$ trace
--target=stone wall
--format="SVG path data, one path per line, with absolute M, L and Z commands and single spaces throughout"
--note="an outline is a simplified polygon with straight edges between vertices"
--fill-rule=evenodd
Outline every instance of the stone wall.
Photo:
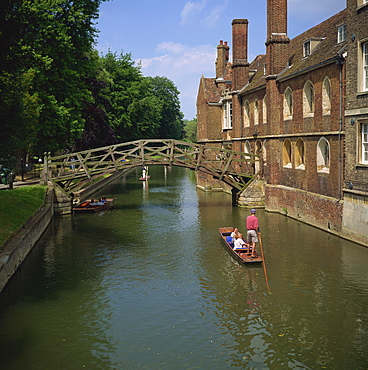
M 28 254 L 44 232 L 48 226 L 54 214 L 54 190 L 48 190 L 44 203 L 32 217 L 24 223 L 24 225 L 5 242 L 0 253 L 0 292 L 1 292 L 9 280 L 17 270 Z

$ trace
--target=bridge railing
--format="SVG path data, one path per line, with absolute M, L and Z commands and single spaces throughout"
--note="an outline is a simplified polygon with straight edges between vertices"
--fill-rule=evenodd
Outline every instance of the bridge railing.
M 224 182 L 240 191 L 244 189 L 252 178 L 256 175 L 255 170 L 259 156 L 210 146 L 169 139 L 147 139 L 118 144 L 84 151 L 55 156 L 45 155 L 44 163 L 46 178 L 68 194 L 81 189 L 87 185 L 98 180 L 107 175 L 117 171 L 122 171 L 134 167 L 146 165 L 155 165 L 159 164 L 181 166 L 206 173 Z

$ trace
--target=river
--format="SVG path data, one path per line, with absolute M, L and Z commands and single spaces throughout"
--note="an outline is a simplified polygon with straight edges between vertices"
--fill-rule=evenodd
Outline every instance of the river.
M 262 266 L 239 266 L 222 247 L 218 231 L 220 226 L 237 226 L 244 232 L 244 221 L 250 210 L 231 206 L 231 196 L 221 193 L 206 193 L 196 189 L 194 173 L 187 169 L 178 167 L 150 166 L 150 182 L 139 182 L 139 168 L 108 185 L 100 195 L 115 198 L 112 210 L 94 214 L 77 214 L 55 218 L 44 235 L 0 296 L 0 369 L 8 370 L 73 369 L 314 369 L 368 369 L 368 249 L 281 215 L 258 210 L 269 288 Z

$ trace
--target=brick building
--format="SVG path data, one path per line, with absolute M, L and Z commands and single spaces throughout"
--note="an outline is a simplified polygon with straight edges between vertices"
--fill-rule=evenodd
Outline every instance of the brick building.
M 368 228 L 368 161 L 368 49 L 367 16 L 368 0 L 348 0 L 346 9 L 292 39 L 287 37 L 287 0 L 267 0 L 267 35 L 265 55 L 259 55 L 251 63 L 247 61 L 248 19 L 235 19 L 232 23 L 232 64 L 229 63 L 229 46 L 221 41 L 217 49 L 216 78 L 201 78 L 197 98 L 198 142 L 262 155 L 263 163 L 260 172 L 263 183 L 265 210 L 279 212 L 326 230 L 346 236 L 356 235 L 355 240 L 364 239 L 352 220 L 351 213 L 359 210 L 366 235 Z M 197 182 L 200 187 L 211 189 L 225 187 L 214 180 L 198 175 Z M 349 207 L 343 205 L 348 201 Z
M 347 20 L 346 24 L 347 34 L 347 48 L 348 56 L 346 60 L 347 81 L 346 88 L 345 131 L 346 140 L 345 151 L 346 167 L 343 192 L 344 205 L 343 214 L 343 232 L 349 237 L 368 245 L 368 25 L 368 0 L 347 0 Z

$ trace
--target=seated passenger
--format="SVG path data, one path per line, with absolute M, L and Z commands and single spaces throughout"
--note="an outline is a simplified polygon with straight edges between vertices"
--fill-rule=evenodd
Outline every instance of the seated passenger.
M 99 200 L 100 201 L 94 201 L 96 200 L 92 199 L 89 205 L 92 206 L 104 205 L 104 203 Z
M 235 240 L 235 235 L 238 234 L 239 230 L 238 232 L 238 228 L 234 228 L 233 232 L 229 235 L 232 237 L 232 241 L 234 244 Z
M 235 236 L 234 249 L 234 250 L 238 249 L 242 249 L 247 248 L 247 245 L 243 239 L 243 237 L 241 233 L 239 233 Z

